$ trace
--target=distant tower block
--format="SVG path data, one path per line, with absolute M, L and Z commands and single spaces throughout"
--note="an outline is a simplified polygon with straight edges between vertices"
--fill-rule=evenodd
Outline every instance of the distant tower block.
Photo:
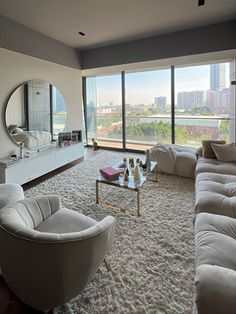
M 157 104 L 160 108 L 165 109 L 166 109 L 167 105 L 167 97 L 163 96 L 158 96 L 160 97 L 155 97 L 154 101 L 156 106 Z
M 225 63 L 221 63 L 223 64 L 214 64 L 210 65 L 210 90 L 220 90 L 226 87 L 226 67 Z

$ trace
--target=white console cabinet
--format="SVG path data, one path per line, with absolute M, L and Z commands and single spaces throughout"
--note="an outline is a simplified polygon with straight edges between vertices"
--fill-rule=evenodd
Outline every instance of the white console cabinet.
M 28 158 L 24 158 L 19 161 L 14 162 L 9 164 L 3 161 L 0 164 L 0 183 L 14 183 L 23 184 L 28 182 L 51 171 L 56 169 L 71 162 L 84 156 L 84 147 L 83 143 L 76 143 L 65 147 L 52 147 L 37 153 L 36 155 Z

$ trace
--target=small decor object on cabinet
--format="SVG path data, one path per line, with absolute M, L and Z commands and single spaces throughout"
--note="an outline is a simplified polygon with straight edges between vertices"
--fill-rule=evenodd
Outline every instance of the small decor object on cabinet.
M 72 142 L 82 142 L 82 130 L 72 130 Z
M 96 139 L 92 138 L 92 144 L 93 150 L 98 150 L 98 143 L 94 140 Z
M 72 132 L 60 132 L 58 135 L 58 145 L 61 146 L 70 145 L 72 140 L 71 133 Z

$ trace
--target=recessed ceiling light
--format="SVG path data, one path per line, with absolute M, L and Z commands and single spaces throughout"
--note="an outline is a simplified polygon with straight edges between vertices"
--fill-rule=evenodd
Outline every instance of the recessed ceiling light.
M 205 0 L 198 0 L 198 6 L 206 5 L 205 4 Z
M 79 35 L 84 36 L 85 36 L 85 33 L 83 32 L 78 32 Z

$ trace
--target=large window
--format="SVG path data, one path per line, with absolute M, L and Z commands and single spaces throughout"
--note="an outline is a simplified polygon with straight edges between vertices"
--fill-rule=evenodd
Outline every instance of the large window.
M 158 142 L 167 143 L 171 143 L 171 120 L 170 97 L 171 93 L 170 82 L 170 69 L 165 69 L 165 70 L 129 73 L 127 73 L 125 77 L 126 113 L 126 147 L 131 149 L 140 148 L 146 148 L 152 146 Z
M 233 110 L 230 99 L 229 72 L 229 63 L 223 63 L 219 64 L 215 64 L 180 68 L 176 68 L 175 73 L 176 108 L 175 111 L 175 139 L 176 143 L 194 146 L 200 146 L 203 139 L 225 139 L 226 141 L 230 141 L 230 128 L 232 125 L 231 121 Z
M 92 137 L 98 140 L 100 146 L 104 146 L 121 148 L 123 147 L 122 136 L 122 115 L 121 92 L 121 76 L 119 73 L 118 75 L 114 75 L 93 77 L 87 78 L 86 86 L 87 96 L 87 129 L 88 141 L 90 144 Z
M 119 74 L 86 78 L 86 112 L 88 143 L 94 137 L 98 140 L 100 146 L 105 146 L 129 149 L 144 150 L 158 143 L 173 143 L 194 146 L 200 146 L 203 139 L 224 139 L 228 142 L 234 141 L 235 135 L 234 123 L 235 119 L 234 101 L 230 95 L 232 91 L 229 83 L 230 62 L 225 63 L 201 65 L 184 67 L 174 67 L 165 69 L 136 72 L 123 72 Z

